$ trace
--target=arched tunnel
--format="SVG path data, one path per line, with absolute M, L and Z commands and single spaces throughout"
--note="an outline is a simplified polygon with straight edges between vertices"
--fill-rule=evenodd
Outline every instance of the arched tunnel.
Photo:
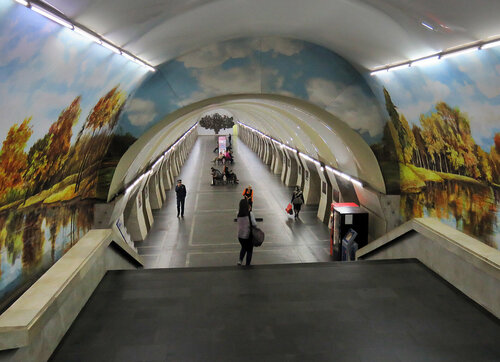
M 500 128 L 499 5 L 492 0 L 481 0 L 472 6 L 445 0 L 438 4 L 425 0 L 402 4 L 391 0 L 364 1 L 320 0 L 217 1 L 6 0 L 0 1 L 0 106 L 2 110 L 0 164 L 0 361 L 139 360 L 413 360 L 498 360 L 500 324 Z M 265 235 L 262 245 L 252 244 L 261 232 Z M 243 201 L 250 186 L 254 194 Z

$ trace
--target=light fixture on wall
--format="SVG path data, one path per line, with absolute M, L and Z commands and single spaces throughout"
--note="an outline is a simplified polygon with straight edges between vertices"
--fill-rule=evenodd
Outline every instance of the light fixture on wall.
M 324 166 L 317 160 L 311 157 L 310 156 L 288 146 L 273 138 L 266 135 L 266 137 L 276 144 L 286 148 L 297 153 L 301 157 L 309 161 L 314 163 L 321 168 L 321 172 L 325 168 L 329 171 L 347 180 L 360 187 L 364 187 L 364 184 L 360 181 L 342 172 L 341 171 L 330 166 Z M 237 121 L 238 125 L 242 126 L 242 127 L 247 129 L 254 133 L 261 134 L 259 135 L 264 135 L 262 132 L 239 121 Z
M 457 56 L 466 54 L 471 53 L 475 51 L 481 49 L 477 46 L 472 47 L 468 48 L 467 48 L 456 51 L 446 53 L 441 55 L 440 57 L 441 59 L 445 59 Z
M 416 66 L 422 66 L 436 64 L 439 60 L 469 53 L 483 49 L 488 49 L 500 45 L 500 41 L 499 36 L 495 36 L 493 40 L 484 40 L 475 42 L 471 44 L 456 47 L 451 50 L 446 50 L 420 58 L 411 60 L 397 64 L 387 65 L 373 69 L 370 73 L 371 76 L 385 73 L 395 70 Z
M 154 72 L 156 69 L 148 63 L 134 55 L 130 55 L 125 52 L 124 51 L 96 33 L 88 29 L 84 29 L 80 24 L 74 22 L 52 6 L 46 2 L 38 0 L 35 1 L 13 0 L 17 3 L 24 6 L 57 23 L 94 42 L 101 45 L 106 48 L 117 54 L 122 55 L 129 60 Z
M 102 43 L 102 42 L 99 38 L 84 30 L 80 28 L 75 26 L 73 30 L 78 34 L 96 43 L 101 45 Z
M 481 46 L 481 49 L 487 49 L 492 48 L 498 46 L 500 46 L 500 40 L 495 40 L 497 41 L 491 41 L 493 42 L 486 43 Z
M 45 9 L 34 4 L 31 4 L 30 8 L 34 11 L 43 16 L 63 26 L 72 30 L 73 30 L 74 27 L 72 23 L 50 12 Z
M 430 56 L 432 57 L 421 58 L 417 60 L 411 62 L 411 65 L 412 67 L 417 66 L 424 66 L 432 64 L 439 62 L 440 58 L 439 56 Z

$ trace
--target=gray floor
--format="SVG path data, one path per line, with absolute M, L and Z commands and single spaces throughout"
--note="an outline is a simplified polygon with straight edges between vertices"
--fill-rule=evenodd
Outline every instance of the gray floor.
M 237 174 L 240 181 L 239 185 L 210 186 L 210 168 L 215 165 L 211 162 L 216 155 L 213 151 L 215 144 L 215 136 L 203 136 L 198 139 L 181 171 L 180 175 L 189 192 L 186 201 L 185 219 L 177 219 L 176 214 L 175 191 L 168 191 L 167 199 L 162 209 L 154 211 L 155 222 L 145 241 L 136 243 L 139 252 L 146 262 L 146 268 L 194 267 L 209 266 L 227 266 L 236 264 L 240 248 L 236 235 L 236 224 L 234 220 L 244 188 L 250 183 L 254 190 L 254 215 L 265 220 L 258 225 L 266 233 L 266 240 L 262 247 L 255 249 L 252 264 L 273 264 L 330 261 L 328 228 L 316 218 L 317 207 L 313 205 L 304 207 L 299 220 L 295 221 L 285 213 L 284 209 L 291 199 L 292 188 L 284 186 L 279 175 L 271 174 L 268 167 L 244 144 L 233 136 L 233 146 L 236 162 L 229 167 Z
M 230 267 L 163 269 L 108 272 L 52 357 L 52 361 L 500 361 L 500 323 L 416 261 L 367 262 L 261 265 L 248 268 Z

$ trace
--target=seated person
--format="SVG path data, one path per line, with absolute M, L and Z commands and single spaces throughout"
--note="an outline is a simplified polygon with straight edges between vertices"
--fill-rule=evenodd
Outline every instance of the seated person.
M 224 165 L 223 172 L 224 176 L 225 175 L 227 182 L 231 182 L 237 184 L 238 184 L 238 180 L 236 174 L 231 171 L 226 165 Z
M 233 163 L 233 160 L 232 155 L 230 150 L 226 150 L 225 157 L 226 161 L 229 162 Z
M 223 182 L 223 175 L 219 170 L 212 167 L 211 166 L 212 184 L 212 185 L 216 185 L 218 182 L 221 183 Z

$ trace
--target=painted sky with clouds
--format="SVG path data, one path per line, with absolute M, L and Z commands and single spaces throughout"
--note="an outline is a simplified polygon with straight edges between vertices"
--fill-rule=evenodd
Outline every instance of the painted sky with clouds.
M 24 7 L 9 0 L 0 0 L 0 105 L 1 113 L 0 141 L 4 140 L 11 125 L 22 122 L 26 117 L 32 116 L 33 134 L 29 140 L 27 148 L 46 134 L 51 124 L 56 121 L 61 111 L 69 105 L 75 97 L 82 95 L 81 103 L 82 111 L 79 122 L 73 129 L 73 141 L 89 113 L 98 100 L 112 88 L 119 84 L 121 89 L 127 93 L 131 92 L 146 73 L 145 69 L 101 46 L 96 44 Z
M 348 62 L 328 49 L 303 41 L 272 37 L 237 39 L 210 45 L 180 57 L 159 67 L 159 71 L 143 83 L 128 105 L 120 124 L 123 130 L 138 136 L 151 126 L 178 108 L 204 99 L 221 95 L 244 93 L 264 93 L 285 95 L 310 101 L 336 115 L 360 133 L 370 144 L 380 140 L 383 132 L 383 115 L 375 97 L 365 80 Z
M 397 106 L 400 113 L 404 114 L 410 124 L 419 124 L 419 114 L 428 114 L 435 110 L 434 105 L 442 100 L 452 107 L 458 107 L 460 111 L 466 113 L 470 121 L 473 139 L 488 153 L 493 143 L 494 134 L 500 131 L 500 47 L 477 51 L 442 60 L 435 64 L 422 67 L 414 67 L 395 71 L 375 76 L 374 89 L 380 100 L 384 105 L 382 86 L 386 87 L 391 96 L 393 103 Z

